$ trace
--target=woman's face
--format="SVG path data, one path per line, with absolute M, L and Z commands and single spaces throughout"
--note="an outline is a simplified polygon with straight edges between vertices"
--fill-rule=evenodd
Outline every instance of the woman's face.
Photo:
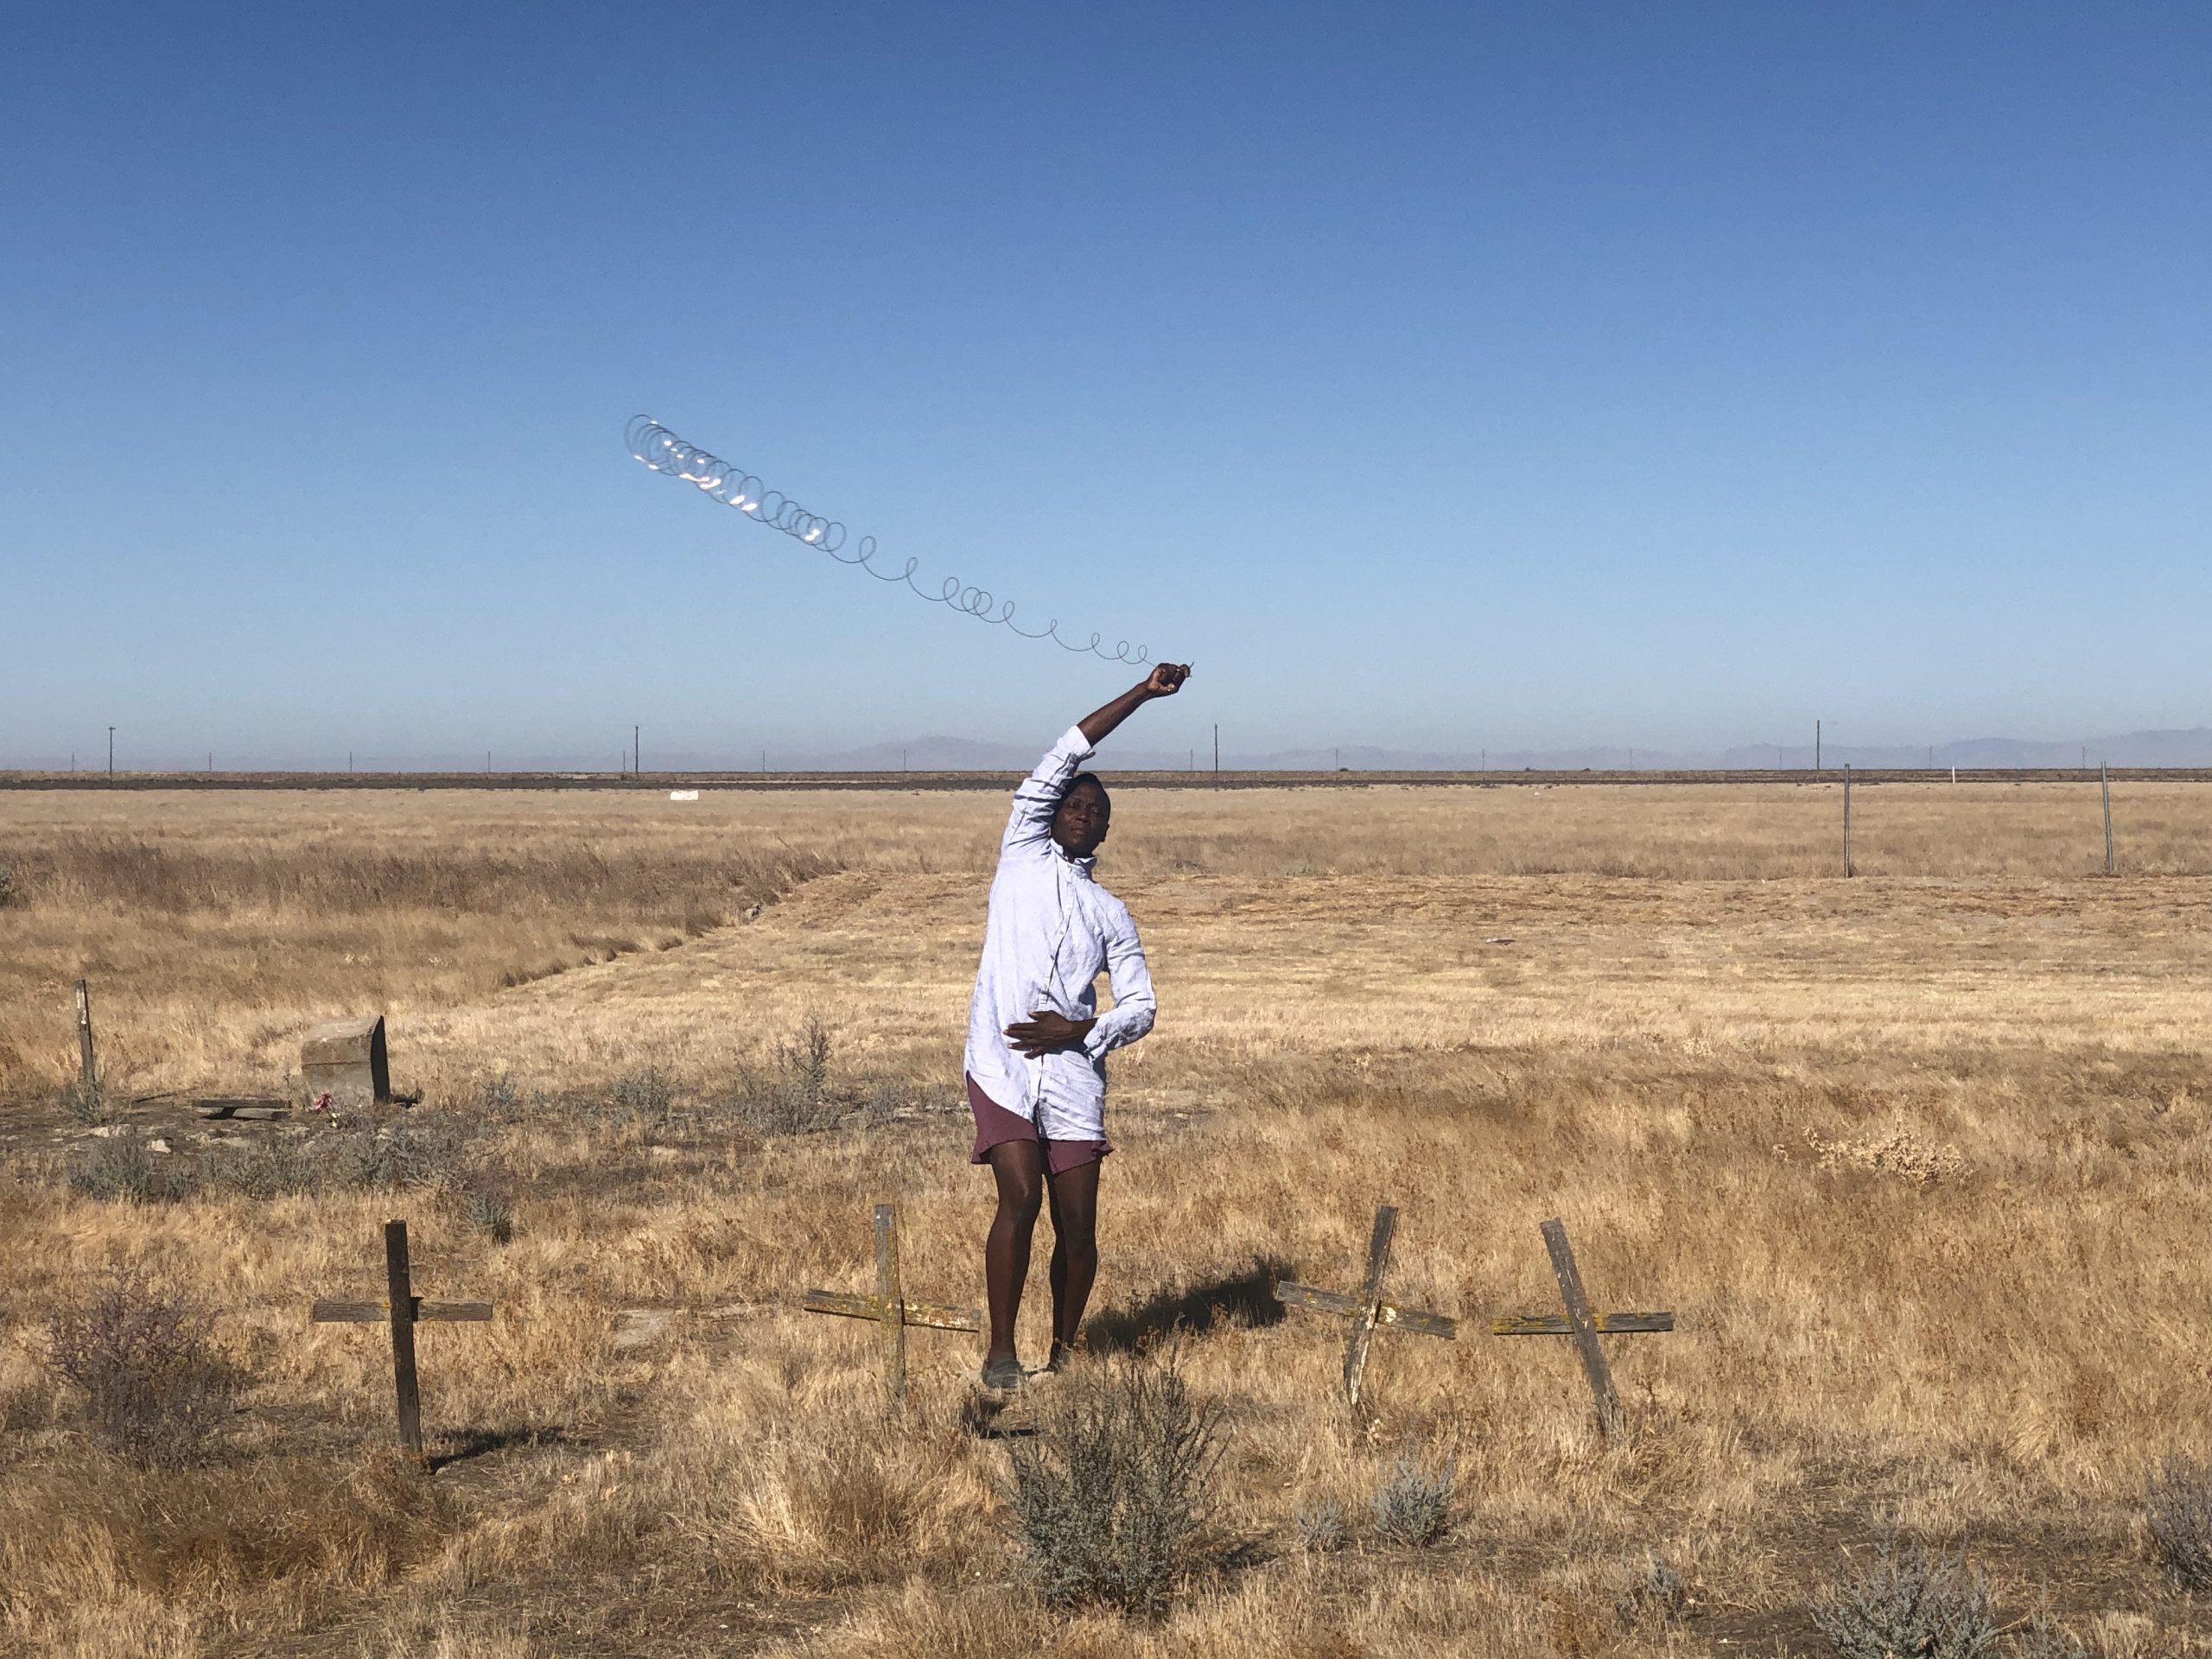
M 1077 783 L 1060 801 L 1052 817 L 1051 835 L 1055 842 L 1072 857 L 1085 857 L 1092 855 L 1107 836 L 1110 817 L 1110 804 L 1103 789 L 1088 779 Z

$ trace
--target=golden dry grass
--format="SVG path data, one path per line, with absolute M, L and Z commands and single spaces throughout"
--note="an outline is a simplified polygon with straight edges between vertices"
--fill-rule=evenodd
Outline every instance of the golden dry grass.
M 868 1204 L 896 1199 L 912 1294 L 976 1302 L 986 1197 L 951 1091 L 999 800 L 984 795 L 711 796 L 693 808 L 611 796 L 0 796 L 0 857 L 30 872 L 29 905 L 0 912 L 0 1051 L 13 1160 L 0 1229 L 13 1339 L 0 1346 L 0 1638 L 34 1652 L 509 1656 L 731 1650 L 799 1655 L 1629 1654 L 1814 1649 L 1805 1597 L 1881 1520 L 1969 1544 L 2012 1618 L 2040 1591 L 2109 1651 L 2186 1652 L 2202 1620 L 2152 1566 L 2136 1513 L 2143 1472 L 2164 1449 L 2212 1449 L 2200 1222 L 2212 1199 L 2206 859 L 2212 791 L 2136 785 L 2121 800 L 2126 880 L 2105 881 L 2094 788 L 1885 786 L 1858 796 L 1859 880 L 1833 879 L 1834 789 L 1728 786 L 1124 793 L 1105 873 L 1144 926 L 1164 1008 L 1156 1035 L 1118 1059 L 1095 1341 L 1105 1347 L 1213 1302 L 1265 1309 L 1248 1287 L 1268 1268 L 1349 1288 L 1376 1202 L 1402 1206 L 1396 1294 L 1472 1319 L 1554 1304 L 1535 1223 L 1562 1214 L 1601 1302 L 1675 1309 L 1679 1331 L 1611 1344 L 1635 1440 L 1602 1449 L 1568 1344 L 1380 1338 L 1373 1420 L 1355 1428 L 1332 1393 L 1341 1329 L 1312 1316 L 1217 1320 L 1182 1344 L 1186 1374 L 1230 1412 L 1214 1565 L 1157 1630 L 1040 1611 L 1019 1590 L 994 1491 L 1003 1452 L 962 1426 L 973 1345 L 918 1334 L 912 1401 L 886 1422 L 865 1331 L 790 1311 L 805 1286 L 863 1287 Z M 302 1026 L 371 998 L 391 1015 L 396 1081 L 429 1090 L 419 1116 L 480 1129 L 445 1188 L 129 1205 L 79 1197 L 56 1178 L 81 1142 L 50 1099 L 72 1060 L 67 984 L 87 964 L 122 1090 L 279 1084 Z M 37 1313 L 109 1261 L 135 1261 L 220 1299 L 223 1337 L 257 1379 L 232 1445 L 207 1468 L 127 1475 L 97 1464 L 36 1354 Z M 377 1223 L 410 1216 L 424 1294 L 495 1297 L 497 1321 L 423 1333 L 429 1422 L 454 1461 L 424 1482 L 384 1462 L 389 1373 L 376 1331 L 303 1323 L 312 1294 L 372 1294 Z M 1459 1459 L 1462 1523 L 1440 1549 L 1300 1553 L 1295 1510 L 1334 1497 L 1357 1521 L 1393 1460 Z M 762 1135 L 725 1102 L 810 1016 L 832 1027 L 842 1077 L 887 1079 L 888 1103 L 822 1135 Z M 1695 1615 L 1680 1628 L 1624 1626 L 1614 1606 L 1654 1549 L 1691 1580 Z M 464 1224 L 458 1191 L 488 1168 L 519 1194 L 517 1236 L 502 1246 Z M 602 1110 L 613 1080 L 649 1065 L 676 1080 L 671 1115 Z M 619 1309 L 675 1310 L 664 1338 L 619 1347 Z M 485 1105 L 484 1081 L 506 1073 L 520 1103 Z

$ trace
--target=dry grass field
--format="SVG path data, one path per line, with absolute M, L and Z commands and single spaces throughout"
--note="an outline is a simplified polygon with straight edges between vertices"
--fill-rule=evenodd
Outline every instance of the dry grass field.
M 909 1294 L 977 1304 L 988 1178 L 968 1165 L 958 1052 L 1001 798 L 988 793 L 714 794 L 689 804 L 614 794 L 0 794 L 0 1650 L 79 1655 L 879 1656 L 1827 1654 L 1809 1605 L 1883 1530 L 1965 1550 L 2011 1626 L 2044 1603 L 2102 1659 L 2212 1653 L 2212 1612 L 2163 1572 L 2144 1522 L 2145 1478 L 2166 1452 L 2212 1453 L 2204 1217 L 2212 1214 L 2212 788 L 2137 784 L 2118 793 L 2122 876 L 2106 880 L 2094 786 L 2033 785 L 1859 791 L 1855 880 L 1838 880 L 1838 790 L 1826 785 L 1129 792 L 1101 868 L 1144 928 L 1162 1006 L 1155 1035 L 1117 1058 L 1090 1357 L 1032 1395 L 1081 1389 L 1181 1320 L 1180 1371 L 1224 1415 L 1204 1551 L 1164 1620 L 1047 1608 L 1027 1585 L 1001 1496 L 1010 1440 L 974 1408 L 975 1338 L 916 1332 L 909 1402 L 887 1416 L 868 1329 L 794 1311 L 804 1288 L 867 1289 L 869 1205 L 897 1201 Z M 204 1300 L 239 1388 L 197 1458 L 137 1464 L 100 1450 L 50 1357 L 49 1322 L 119 1265 Z M 288 1090 L 302 1027 L 370 1008 L 390 1016 L 395 1083 L 425 1097 L 367 1124 L 199 1125 L 179 1094 Z M 389 1354 L 376 1328 L 308 1324 L 310 1298 L 379 1294 L 378 1224 L 409 1217 L 422 1294 L 495 1300 L 494 1322 L 422 1332 L 431 1478 L 391 1457 Z M 1401 1208 L 1394 1295 L 1470 1321 L 1455 1344 L 1381 1333 L 1360 1422 L 1335 1392 L 1344 1327 L 1272 1303 L 1270 1274 L 1351 1289 L 1376 1203 Z M 1602 1446 L 1570 1343 L 1491 1338 L 1490 1315 L 1557 1308 L 1537 1223 L 1560 1215 L 1601 1306 L 1675 1310 L 1675 1332 L 1609 1340 L 1631 1435 Z M 1370 1499 L 1406 1463 L 1454 1476 L 1451 1531 L 1420 1548 L 1376 1535 Z M 72 981 L 90 978 L 108 1075 L 104 1122 L 72 1116 Z M 89 1177 L 139 1135 L 168 1194 L 105 1197 Z M 1308 1548 L 1299 1520 L 1338 1505 L 1344 1547 Z M 1656 1560 L 1683 1584 L 1679 1604 L 1647 1593 Z M 1024 1350 L 1042 1358 L 1041 1263 Z

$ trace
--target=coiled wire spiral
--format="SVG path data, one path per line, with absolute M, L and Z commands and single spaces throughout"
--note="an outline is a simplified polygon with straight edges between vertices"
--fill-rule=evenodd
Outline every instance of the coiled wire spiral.
M 876 567 L 877 542 L 873 536 L 862 536 L 847 554 L 848 531 L 842 523 L 816 514 L 740 467 L 686 442 L 658 422 L 640 415 L 628 422 L 625 437 L 632 457 L 650 469 L 693 485 L 712 499 L 824 552 L 840 563 L 859 568 L 879 581 L 904 585 L 922 600 L 940 604 L 1030 639 L 1049 639 L 1068 651 L 1140 666 L 1151 662 L 1147 648 L 1122 640 L 1109 649 L 1096 631 L 1083 643 L 1060 635 L 1057 618 L 1041 630 L 1027 630 L 1014 620 L 1015 603 L 949 575 L 935 591 L 915 580 L 920 562 L 910 556 L 896 572 Z

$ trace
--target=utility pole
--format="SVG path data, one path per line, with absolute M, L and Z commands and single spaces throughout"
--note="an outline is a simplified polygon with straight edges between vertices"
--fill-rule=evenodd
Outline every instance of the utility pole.
M 642 772 L 641 756 L 641 725 L 633 725 L 633 744 L 631 769 L 633 775 Z
M 2112 821 L 2108 764 L 2101 760 L 2101 779 L 2102 790 L 2105 842 L 2105 873 L 2108 875 L 2115 874 L 2115 865 Z
M 111 779 L 114 772 L 114 736 L 117 728 L 111 724 L 108 728 L 108 756 L 107 771 L 108 776 Z
M 1220 768 L 1220 759 L 1218 729 L 1218 724 L 1215 723 L 1212 728 L 1213 745 L 1213 772 L 1217 781 Z
M 1851 839 L 1851 767 L 1847 762 L 1844 768 L 1843 798 L 1843 874 L 1847 879 L 1855 874 L 1853 865 Z
M 1815 764 L 1815 769 L 1816 773 L 1821 769 L 1821 722 L 1816 719 Z

